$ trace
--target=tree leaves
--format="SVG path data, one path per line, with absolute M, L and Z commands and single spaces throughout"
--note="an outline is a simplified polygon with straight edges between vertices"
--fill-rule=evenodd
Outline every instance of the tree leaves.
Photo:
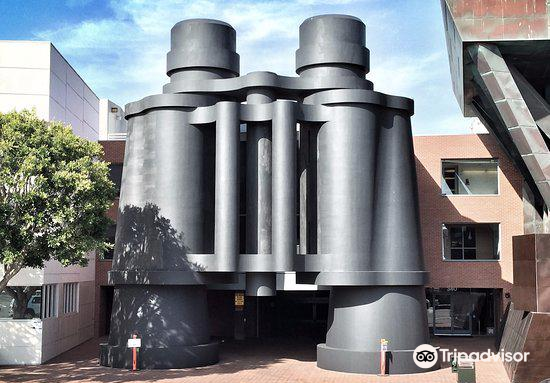
M 40 119 L 31 111 L 0 113 L 0 264 L 6 266 L 15 264 L 25 267 L 41 268 L 47 260 L 55 259 L 65 266 L 76 264 L 83 266 L 87 264 L 87 255 L 90 251 L 106 249 L 105 234 L 110 221 L 105 215 L 105 211 L 109 208 L 115 195 L 115 188 L 108 176 L 108 164 L 100 159 L 103 153 L 101 145 L 76 136 L 71 129 L 58 122 L 48 122 Z

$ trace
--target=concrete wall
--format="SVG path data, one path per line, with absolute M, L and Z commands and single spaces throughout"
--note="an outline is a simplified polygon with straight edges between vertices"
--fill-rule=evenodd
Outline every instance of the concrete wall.
M 0 365 L 33 364 L 40 364 L 42 355 L 42 321 L 38 319 L 20 320 L 0 319 Z
M 48 120 L 57 120 L 70 124 L 75 134 L 97 142 L 99 135 L 99 99 L 51 43 L 40 41 L 0 41 L 0 112 L 35 108 L 39 117 Z
M 124 118 L 124 108 L 107 99 L 101 99 L 99 102 L 99 140 L 126 140 L 126 130 L 127 132 L 126 121 Z
M 35 108 L 38 116 L 43 119 L 60 121 L 70 124 L 75 134 L 96 142 L 99 137 L 99 99 L 90 88 L 50 42 L 18 41 L 0 41 L 0 112 Z M 95 254 L 89 254 L 89 266 L 84 268 L 76 266 L 63 267 L 56 261 L 48 261 L 43 269 L 23 269 L 8 283 L 13 286 L 40 286 L 46 284 L 57 284 L 58 300 L 58 316 L 38 321 L 16 320 L 5 319 L 0 322 L 0 364 L 36 364 L 47 360 L 79 344 L 93 336 L 94 320 L 94 300 Z M 79 282 L 79 308 L 77 313 L 63 314 L 63 283 Z M 4 273 L 0 266 L 0 276 Z
M 43 319 L 42 348 L 42 352 L 41 361 L 44 362 L 78 345 L 94 336 L 94 283 L 91 279 L 90 281 L 79 282 L 78 295 L 78 312 L 74 313 L 64 314 L 62 304 L 60 304 L 58 317 Z M 61 284 L 58 288 L 59 298 L 59 302 L 63 302 L 63 290 Z
M 49 119 L 62 121 L 71 125 L 75 134 L 93 141 L 97 141 L 99 137 L 99 99 L 55 48 L 52 44 L 51 47 L 50 96 L 50 102 Z
M 44 270 L 32 269 L 24 269 L 10 281 L 9 285 L 14 286 L 57 284 L 57 316 L 37 320 L 22 320 L 0 319 L 0 365 L 9 364 L 40 364 L 64 352 L 93 337 L 95 324 L 94 316 L 95 304 L 95 253 L 90 253 L 88 267 L 73 266 L 63 267 L 58 261 L 48 261 Z M 63 283 L 78 282 L 78 311 L 74 313 L 63 314 Z
M 44 282 L 44 270 L 40 269 L 24 268 L 16 275 L 12 278 L 8 284 L 10 286 L 41 286 Z M 4 271 L 1 265 L 0 268 L 0 277 L 4 276 Z
M 50 64 L 51 44 L 47 42 L 15 41 L 0 41 L 0 112 L 8 112 L 12 110 L 18 110 L 35 108 L 39 118 L 49 119 L 50 115 Z

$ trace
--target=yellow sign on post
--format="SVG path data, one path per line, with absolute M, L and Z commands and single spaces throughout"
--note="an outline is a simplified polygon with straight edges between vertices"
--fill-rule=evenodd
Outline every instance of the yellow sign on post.
M 244 306 L 244 302 L 245 298 L 244 296 L 244 292 L 235 292 L 234 300 L 235 308 L 241 311 Z

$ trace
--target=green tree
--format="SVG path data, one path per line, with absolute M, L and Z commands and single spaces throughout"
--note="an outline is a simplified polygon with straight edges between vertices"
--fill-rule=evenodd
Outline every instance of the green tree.
M 103 251 L 109 246 L 105 241 L 106 230 L 111 221 L 104 214 L 111 204 L 115 194 L 114 186 L 109 177 L 108 163 L 100 159 L 104 151 L 100 145 L 75 135 L 70 128 L 58 122 L 49 122 L 39 119 L 33 111 L 0 113 L 0 263 L 3 267 L 3 276 L 0 269 L 0 292 L 6 290 L 14 299 L 14 318 L 24 317 L 29 299 L 37 287 L 7 287 L 8 282 L 24 267 L 43 268 L 46 261 L 57 260 L 64 266 L 73 265 L 86 266 L 88 253 L 95 250 Z

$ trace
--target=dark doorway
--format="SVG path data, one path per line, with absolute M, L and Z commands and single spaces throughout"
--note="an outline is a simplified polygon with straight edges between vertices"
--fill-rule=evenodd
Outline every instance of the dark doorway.
M 500 314 L 501 307 L 500 303 L 501 299 L 500 289 L 485 289 L 455 288 L 439 289 L 435 288 L 427 290 L 427 298 L 428 320 L 430 328 L 434 335 L 461 335 L 465 336 L 478 335 L 494 335 L 498 329 L 496 328 Z
M 265 339 L 270 338 L 294 338 L 308 339 L 319 344 L 325 340 L 327 328 L 329 290 L 313 291 L 278 291 L 276 297 L 256 297 L 246 296 L 244 300 L 244 307 L 235 307 L 235 291 L 227 290 L 208 290 L 208 297 L 211 333 L 215 337 L 234 339 L 238 333 L 244 337 Z
M 320 291 L 285 291 L 279 292 L 276 298 L 277 310 L 277 320 L 276 327 L 278 336 L 299 337 L 314 339 L 319 342 L 324 342 L 326 336 L 329 299 L 329 290 L 322 290 Z
M 109 335 L 110 331 L 110 326 L 112 309 L 113 301 L 114 288 L 111 286 L 100 286 L 100 295 L 99 318 L 100 322 L 99 327 L 99 336 Z
M 327 326 L 329 291 L 278 291 L 276 297 L 248 297 L 246 308 L 246 337 L 265 338 L 277 337 L 310 339 L 318 342 L 324 342 Z

